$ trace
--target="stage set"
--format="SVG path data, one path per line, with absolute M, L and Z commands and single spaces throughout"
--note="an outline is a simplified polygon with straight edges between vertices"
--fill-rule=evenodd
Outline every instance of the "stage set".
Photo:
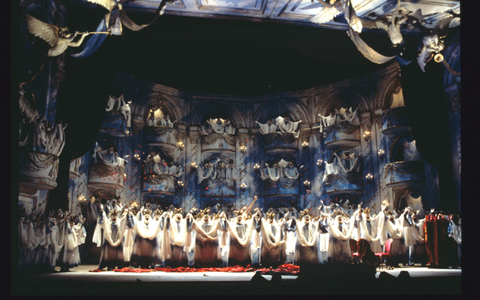
M 18 162 L 18 185 L 14 181 L 12 204 L 12 286 L 15 294 L 128 294 L 139 286 L 147 294 L 296 294 L 415 293 L 389 279 L 396 278 L 410 288 L 445 282 L 427 292 L 460 293 L 462 229 L 461 221 L 460 58 L 460 1 L 363 1 L 359 0 L 313 1 L 223 1 L 153 0 L 149 1 L 25 0 L 19 4 L 20 37 L 14 39 L 14 103 L 19 101 L 18 146 L 13 146 L 12 159 Z M 340 280 L 354 280 L 355 291 L 338 290 Z M 26 291 L 21 283 L 26 281 L 32 288 Z

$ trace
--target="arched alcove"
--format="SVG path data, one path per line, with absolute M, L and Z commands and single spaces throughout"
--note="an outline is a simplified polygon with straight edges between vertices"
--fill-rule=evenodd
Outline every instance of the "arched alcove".
M 335 113 L 335 109 L 340 110 L 338 109 L 344 108 L 349 109 L 351 106 L 353 111 L 359 107 L 359 112 L 370 111 L 370 106 L 367 100 L 367 96 L 362 93 L 354 88 L 350 89 L 341 89 L 335 90 L 329 93 L 324 97 L 318 100 L 318 104 L 316 102 L 315 115 L 318 121 L 320 117 L 317 115 L 322 114 L 320 115 L 324 116 L 330 115 L 330 113 Z
M 390 162 L 405 161 L 421 161 L 421 156 L 417 149 L 416 144 L 414 137 L 410 134 L 404 134 L 397 137 L 393 142 L 391 146 L 390 153 Z
M 245 109 L 239 105 L 229 102 L 212 100 L 210 101 L 206 101 L 193 108 L 193 109 L 189 116 L 189 120 L 188 124 L 193 126 L 204 125 L 207 120 L 211 118 L 218 118 L 227 119 L 231 121 L 232 125 L 236 128 L 244 128 L 248 127 L 245 114 Z
M 265 123 L 269 120 L 274 119 L 278 117 L 289 117 L 291 121 L 298 121 L 302 120 L 303 123 L 310 123 L 309 114 L 307 111 L 307 107 L 300 101 L 297 99 L 283 99 L 279 100 L 273 99 L 260 105 L 254 112 L 253 119 L 261 123 Z

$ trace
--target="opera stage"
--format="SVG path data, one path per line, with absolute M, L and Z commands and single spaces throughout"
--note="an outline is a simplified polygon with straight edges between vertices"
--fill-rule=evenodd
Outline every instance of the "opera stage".
M 12 277 L 12 295 L 159 295 L 290 295 L 315 295 L 398 294 L 461 294 L 462 269 L 442 269 L 422 267 L 403 267 L 376 273 L 375 278 L 366 276 L 348 276 L 351 272 L 342 273 L 344 269 L 338 268 L 339 272 L 331 272 L 326 276 L 315 276 L 314 272 L 309 272 L 309 279 L 293 275 L 282 275 L 281 279 L 271 275 L 264 275 L 257 280 L 252 280 L 255 272 L 217 272 L 171 273 L 157 271 L 142 273 L 126 273 L 110 271 L 94 272 L 89 271 L 96 269 L 97 265 L 82 265 L 71 269 L 71 272 L 59 272 L 44 274 L 18 274 Z M 403 270 L 409 273 L 400 275 Z

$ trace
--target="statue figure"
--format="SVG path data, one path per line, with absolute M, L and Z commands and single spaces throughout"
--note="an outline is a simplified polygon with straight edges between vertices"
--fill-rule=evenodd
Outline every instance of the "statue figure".
M 64 126 L 60 123 L 55 126 L 53 130 L 48 130 L 47 135 L 47 152 L 54 155 L 59 156 L 62 151 L 65 144 L 65 134 L 64 130 L 66 129 L 67 125 Z
M 299 171 L 298 170 L 294 165 L 292 161 L 290 161 L 285 169 L 285 177 L 289 178 L 290 179 L 294 179 L 294 180 L 298 179 L 299 175 Z
M 232 185 L 235 181 L 237 177 L 237 172 L 235 168 L 233 160 L 232 159 L 229 163 L 228 167 L 226 169 L 226 180 L 227 184 Z
M 26 123 L 30 123 L 35 121 L 35 120 L 39 115 L 38 110 L 34 109 L 35 99 L 33 95 L 34 94 L 30 94 L 30 97 L 27 97 L 26 93 L 23 88 L 23 84 L 20 84 L 19 95 L 20 93 L 19 102 L 19 106 L 21 114 L 21 115 L 25 116 L 25 119 Z
M 175 176 L 177 172 L 177 166 L 174 165 L 173 162 L 169 162 L 171 163 L 168 163 L 168 173 L 166 174 L 173 175 Z
M 164 158 L 160 162 L 155 164 L 153 170 L 155 174 L 159 175 L 168 174 L 168 169 L 167 164 Z
M 268 120 L 267 123 L 263 124 L 258 122 L 259 121 L 255 121 L 255 123 L 259 124 L 260 129 L 260 133 L 264 135 L 271 133 L 275 133 L 277 130 L 277 126 L 270 120 Z
M 182 165 L 178 165 L 180 166 L 177 166 L 177 170 L 176 171 L 175 176 L 178 177 L 182 176 L 184 173 L 184 169 Z
M 35 128 L 33 138 L 33 151 L 44 152 L 46 152 L 48 143 L 46 125 L 46 120 L 44 116 L 40 117 L 42 118 L 37 118 L 35 122 Z
M 112 111 L 117 110 L 120 108 L 121 104 L 121 98 L 124 96 L 117 98 L 116 98 L 110 95 L 108 100 L 107 105 L 106 111 Z
M 235 129 L 231 123 L 231 121 L 227 119 L 226 121 L 225 119 L 224 126 L 224 130 L 226 134 L 234 135 L 235 133 Z
M 323 132 L 324 129 L 328 127 L 333 125 L 335 122 L 335 116 L 332 111 L 329 116 L 324 117 L 323 115 L 319 114 L 317 114 L 321 117 L 320 122 L 320 132 Z
M 125 103 L 123 95 L 120 97 L 122 105 L 119 110 L 125 118 L 127 122 L 127 128 L 130 128 L 131 126 L 131 110 L 130 105 L 132 101 L 127 101 L 129 102 Z
M 48 57 L 53 57 L 57 56 L 61 54 L 69 47 L 79 47 L 83 42 L 84 38 L 90 34 L 89 32 L 80 33 L 77 30 L 74 34 L 70 33 L 67 27 L 58 27 L 52 24 L 46 23 L 39 20 L 35 18 L 28 14 L 25 14 L 27 22 L 27 26 L 30 33 L 40 38 L 49 44 L 50 48 L 48 52 Z M 73 42 L 79 33 L 81 35 L 80 39 L 76 42 Z
M 154 112 L 150 109 L 149 115 L 146 121 L 146 126 L 148 127 L 157 126 L 157 120 L 154 115 Z
M 161 126 L 167 126 L 171 128 L 173 128 L 174 124 L 177 121 L 172 122 L 170 119 L 169 115 L 165 115 L 164 121 L 165 123 L 166 124 Z
M 119 155 L 118 157 L 118 153 L 119 152 L 115 151 L 116 164 L 117 165 L 121 167 L 125 167 L 126 162 L 127 163 L 125 159 L 120 157 Z
M 276 120 L 277 120 L 277 127 L 281 133 L 293 133 L 296 139 L 299 135 L 300 133 L 299 129 L 297 132 L 298 126 L 298 124 L 302 122 L 302 120 L 296 122 L 290 121 L 290 119 L 288 116 L 284 118 L 283 118 L 279 116 Z
M 207 135 L 213 132 L 221 134 L 227 134 L 231 135 L 235 134 L 235 128 L 231 125 L 231 121 L 229 120 L 225 120 L 221 118 L 214 118 L 216 119 L 211 119 L 207 120 L 207 124 L 206 126 L 202 125 L 200 129 L 203 135 Z
M 320 12 L 310 19 L 314 23 L 321 24 L 329 22 L 333 20 L 337 16 L 343 13 L 347 22 L 352 29 L 359 33 L 361 32 L 363 27 L 361 20 L 357 15 L 350 0 L 339 0 L 329 1 L 319 0 L 319 4 L 324 7 Z M 316 3 L 309 6 L 302 9 L 318 7 Z
M 277 163 L 274 163 L 271 169 L 268 164 L 269 163 L 265 163 L 265 168 L 264 170 L 260 169 L 261 177 L 262 180 L 266 180 L 269 179 L 273 181 L 277 181 L 281 176 L 282 174 L 281 166 L 280 169 Z

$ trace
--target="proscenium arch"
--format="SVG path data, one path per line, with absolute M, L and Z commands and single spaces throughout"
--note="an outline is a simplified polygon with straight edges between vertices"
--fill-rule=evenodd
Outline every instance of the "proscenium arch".
M 247 128 L 247 121 L 245 116 L 246 112 L 241 107 L 234 103 L 228 102 L 224 100 L 209 100 L 202 103 L 195 107 L 191 112 L 189 117 L 190 121 L 188 125 L 193 126 L 206 125 L 202 123 L 207 115 L 215 115 L 215 110 L 225 114 L 229 116 L 233 126 L 237 128 Z
M 253 118 L 253 124 L 256 120 L 261 123 L 265 123 L 269 120 L 267 116 L 269 116 L 277 114 L 275 118 L 281 115 L 288 115 L 292 121 L 298 121 L 302 120 L 303 123 L 312 123 L 308 116 L 307 108 L 302 102 L 297 99 L 293 98 L 288 98 L 286 99 L 272 99 L 260 105 L 254 113 Z
M 341 88 L 329 93 L 324 97 L 318 100 L 318 104 L 316 107 L 315 114 L 316 122 L 320 120 L 318 116 L 320 114 L 324 116 L 329 115 L 332 108 L 337 106 L 342 103 L 350 104 L 354 104 L 353 109 L 359 108 L 359 113 L 371 110 L 370 109 L 367 99 L 367 96 L 353 88 Z

